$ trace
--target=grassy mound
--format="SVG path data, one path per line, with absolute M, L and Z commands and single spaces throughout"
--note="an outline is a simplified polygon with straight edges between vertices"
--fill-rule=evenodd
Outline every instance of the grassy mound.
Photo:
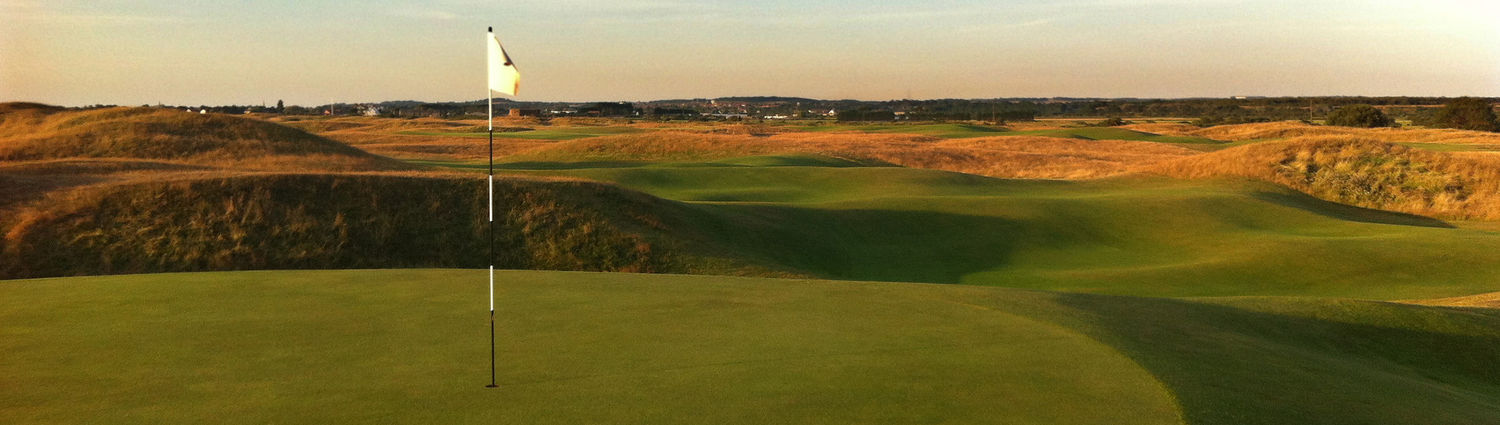
M 1463 156 L 1418 150 L 1370 139 L 1341 136 L 1324 137 L 1307 137 L 1253 144 L 1202 155 L 1171 160 L 1149 167 L 1150 171 L 1175 177 L 1196 178 L 1219 176 L 1242 176 L 1283 184 L 1320 198 L 1356 206 L 1442 217 L 1500 219 L 1500 159 L 1480 156 Z
M 1165 135 L 1125 128 L 1101 127 L 1066 128 L 1054 128 L 1035 130 L 1012 130 L 1008 128 L 968 124 L 900 124 L 849 125 L 839 124 L 823 126 L 797 127 L 801 130 L 815 132 L 856 132 L 868 134 L 902 134 L 928 136 L 949 139 L 1004 136 L 1035 136 L 1065 138 L 1087 140 L 1116 140 L 1139 141 L 1174 144 L 1215 144 L 1220 142 L 1212 139 L 1184 134 Z
M 621 184 L 507 178 L 500 180 L 496 237 L 499 266 L 512 268 L 726 274 L 972 284 L 1154 296 L 1253 295 L 1308 295 L 1395 299 L 1433 298 L 1495 291 L 1490 253 L 1500 249 L 1500 240 L 1493 233 L 1455 228 L 1439 220 L 1330 204 L 1269 183 L 1132 179 L 1084 182 L 1001 180 L 966 174 L 895 167 L 870 167 L 828 156 L 737 157 L 703 163 L 529 163 L 532 170 L 508 169 L 542 178 L 579 177 Z M 430 174 L 243 174 L 226 177 L 185 176 L 164 181 L 98 184 L 56 194 L 10 215 L 0 263 L 9 277 L 164 271 L 284 268 L 483 266 L 483 178 Z
M 1341 300 L 1270 298 L 1175 300 L 1054 293 L 962 286 L 563 272 L 501 272 L 497 274 L 498 390 L 481 388 L 488 380 L 485 272 L 481 270 L 370 270 L 174 274 L 12 281 L 0 286 L 0 377 L 0 415 L 22 423 L 78 423 L 105 417 L 124 422 L 311 423 L 736 423 L 1281 424 L 1485 424 L 1500 416 L 1500 312 Z
M 1487 147 L 1500 147 L 1500 133 L 1446 129 L 1402 128 L 1362 128 L 1314 125 L 1296 121 L 1257 123 L 1226 125 L 1203 128 L 1178 124 L 1144 124 L 1127 126 L 1132 129 L 1181 136 L 1192 136 L 1237 142 L 1286 139 L 1319 136 L 1338 136 L 1355 137 L 1393 143 L 1410 143 L 1415 147 L 1452 150 L 1462 147 L 1478 150 Z
M 398 162 L 376 157 L 358 149 L 290 127 L 248 118 L 218 114 L 201 114 L 157 108 L 113 108 L 82 111 L 20 105 L 12 105 L 0 110 L 0 161 L 40 160 L 77 157 L 188 160 L 198 162 L 251 160 L 265 162 L 292 157 L 312 157 L 322 162 L 339 161 L 350 163 L 344 168 L 363 169 L 403 168 Z
M 783 133 L 766 137 L 661 132 L 646 134 L 591 138 L 540 146 L 505 157 L 505 162 L 701 161 L 760 155 L 816 155 L 843 159 L 866 164 L 888 164 L 909 167 L 952 171 L 1007 178 L 1084 179 L 1123 174 L 1140 165 L 1193 154 L 1193 150 L 1164 144 L 1134 141 L 1022 136 L 943 139 L 905 134 Z
M 482 179 L 385 175 L 325 175 L 279 174 L 110 185 L 60 196 L 22 213 L 19 222 L 6 233 L 0 273 L 9 277 L 200 270 L 289 268 L 350 268 L 444 266 L 478 267 L 485 264 L 485 185 Z M 514 268 L 630 271 L 642 272 L 693 271 L 693 267 L 678 265 L 662 241 L 674 233 L 666 225 L 676 212 L 672 203 L 598 183 L 511 178 L 496 181 L 496 225 L 497 267 Z

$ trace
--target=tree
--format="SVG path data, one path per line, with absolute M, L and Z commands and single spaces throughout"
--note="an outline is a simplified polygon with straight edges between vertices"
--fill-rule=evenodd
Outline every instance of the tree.
M 1442 128 L 1450 128 L 1481 131 L 1500 131 L 1500 122 L 1489 102 L 1478 98 L 1462 97 L 1449 102 L 1426 124 L 1431 127 Z
M 285 110 L 283 101 L 282 100 L 278 100 L 276 104 L 276 111 L 277 113 L 281 113 Z
M 1336 126 L 1359 127 L 1369 128 L 1376 127 L 1390 127 L 1394 122 L 1377 108 L 1366 104 L 1353 104 L 1336 109 L 1327 116 L 1327 124 Z

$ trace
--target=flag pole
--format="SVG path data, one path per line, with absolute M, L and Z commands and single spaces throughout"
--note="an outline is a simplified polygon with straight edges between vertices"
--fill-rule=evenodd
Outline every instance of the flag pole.
M 494 175 L 493 138 L 493 93 L 487 81 L 486 86 L 488 108 L 487 106 L 488 129 L 489 138 L 488 145 L 489 150 L 488 183 L 488 244 L 489 274 L 489 297 L 490 309 L 489 314 L 491 351 L 491 382 L 486 388 L 498 388 L 496 381 L 495 350 L 495 318 L 494 295 L 494 238 L 493 234 L 494 206 L 493 196 L 494 192 L 493 179 Z M 493 38 L 493 27 L 489 27 L 488 31 Z M 487 74 L 493 70 L 487 70 Z

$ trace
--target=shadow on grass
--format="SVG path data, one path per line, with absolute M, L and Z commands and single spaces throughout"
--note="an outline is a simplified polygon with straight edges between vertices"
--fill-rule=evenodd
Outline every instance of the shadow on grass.
M 691 204 L 699 213 L 687 219 L 696 232 L 701 246 L 716 246 L 752 262 L 781 266 L 818 276 L 838 279 L 943 283 L 958 283 L 964 275 L 1005 265 L 1015 248 L 1015 239 L 1005 237 L 1022 231 L 1023 224 L 1007 219 L 926 211 L 854 209 L 850 210 L 805 208 L 760 204 Z
M 1299 192 L 1279 192 L 1257 191 L 1252 196 L 1256 199 L 1280 205 L 1299 209 L 1335 219 L 1367 223 L 1442 228 L 1455 228 L 1457 227 L 1439 219 L 1410 214 L 1371 209 L 1325 201 Z
M 1056 293 L 1056 302 L 1077 311 L 1050 319 L 1075 327 L 1117 348 L 1150 371 L 1174 393 L 1189 424 L 1281 424 L 1296 423 L 1349 424 L 1404 423 L 1493 424 L 1500 412 L 1500 346 L 1500 313 L 1371 302 L 1297 299 L 1235 300 L 1224 305 L 1179 300 Z M 1280 309 L 1286 313 L 1256 311 L 1257 305 Z

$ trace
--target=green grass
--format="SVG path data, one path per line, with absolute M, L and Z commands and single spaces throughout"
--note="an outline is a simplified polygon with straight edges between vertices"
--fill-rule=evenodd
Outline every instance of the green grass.
M 1144 296 L 1300 295 L 1379 299 L 1438 298 L 1500 290 L 1493 253 L 1500 250 L 1500 233 L 1456 227 L 1438 220 L 1330 204 L 1276 185 L 1232 180 L 1188 181 L 1138 178 L 1080 182 L 1007 180 L 933 170 L 864 166 L 821 156 L 780 156 L 687 163 L 504 163 L 505 173 L 586 178 L 619 184 L 503 179 L 497 184 L 495 237 L 501 265 L 515 268 L 811 277 L 833 279 L 966 284 Z M 49 204 L 24 225 L 11 228 L 0 252 L 0 274 L 11 278 L 167 271 L 411 267 L 473 267 L 483 264 L 473 253 L 486 244 L 483 178 L 452 177 L 253 175 L 177 182 L 109 186 L 75 200 Z
M 645 130 L 629 127 L 605 126 L 577 126 L 575 127 L 559 127 L 536 130 L 497 132 L 493 135 L 497 138 L 504 138 L 558 141 L 612 135 L 638 133 Z M 399 134 L 452 137 L 485 138 L 489 137 L 488 132 L 444 132 L 422 131 L 404 131 Z
M 498 389 L 488 389 L 485 273 L 480 270 L 378 270 L 172 274 L 0 281 L 0 416 L 14 423 L 663 423 L 743 423 L 1272 424 L 1491 423 L 1500 413 L 1500 314 L 1492 310 L 1424 307 L 1359 301 L 1271 298 L 1175 300 L 1038 292 L 969 286 L 558 272 L 499 272 L 498 277 Z
M 1007 180 L 938 171 L 887 167 L 729 167 L 619 164 L 592 168 L 585 164 L 554 164 L 507 172 L 597 179 L 685 203 L 694 213 L 681 218 L 678 229 L 691 229 L 686 237 L 710 242 L 727 256 L 777 266 L 824 278 L 973 284 L 1084 292 L 1158 296 L 1295 295 L 1390 299 L 1454 296 L 1500 290 L 1493 277 L 1500 269 L 1489 258 L 1500 246 L 1500 233 L 1461 228 L 1433 219 L 1350 207 L 1321 201 L 1279 186 L 1235 180 L 1189 181 L 1138 178 L 1083 182 Z

